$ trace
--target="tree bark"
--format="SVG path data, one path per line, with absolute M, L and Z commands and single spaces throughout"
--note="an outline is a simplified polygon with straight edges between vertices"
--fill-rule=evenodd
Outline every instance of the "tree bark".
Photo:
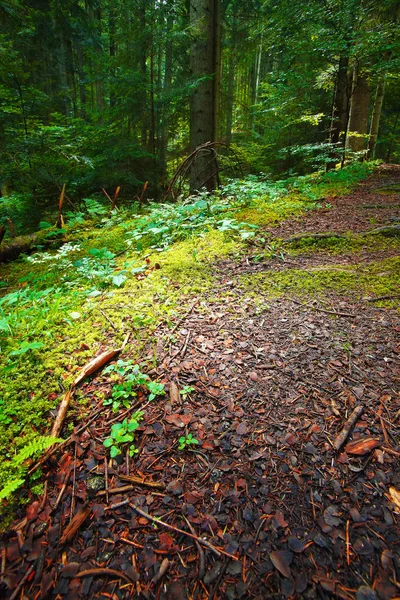
M 339 62 L 332 113 L 331 126 L 329 138 L 330 143 L 338 146 L 344 139 L 347 125 L 350 96 L 350 92 L 348 78 L 348 57 L 340 57 Z M 327 163 L 327 171 L 335 167 L 340 156 L 333 151 L 332 156 L 333 160 Z
M 167 7 L 169 11 L 167 15 L 166 22 L 165 58 L 163 89 L 163 100 L 161 108 L 160 129 L 159 151 L 160 169 L 161 175 L 163 179 L 166 179 L 166 161 L 168 138 L 169 96 L 172 80 L 173 58 L 172 32 L 174 19 L 170 3 Z
M 220 59 L 220 46 L 219 42 L 220 30 L 220 0 L 192 0 L 190 6 L 190 19 L 192 30 L 192 39 L 190 61 L 192 77 L 198 81 L 192 93 L 190 107 L 190 141 L 192 150 L 207 142 L 215 141 L 218 127 L 218 106 Z M 193 164 L 191 169 L 190 188 L 191 192 L 195 192 L 204 186 L 209 190 L 215 189 L 216 182 L 214 162 L 208 154 L 201 154 Z
M 368 128 L 368 122 L 370 103 L 370 89 L 366 75 L 355 66 L 354 70 L 349 123 L 347 138 L 347 147 L 353 152 L 363 153 L 366 149 Z
M 386 82 L 385 77 L 381 77 L 379 81 L 378 81 L 375 98 L 372 116 L 369 136 L 367 156 L 369 160 L 370 159 L 375 157 L 375 149 L 378 136 L 380 120 L 382 111 L 382 107 L 384 98 L 385 88 Z

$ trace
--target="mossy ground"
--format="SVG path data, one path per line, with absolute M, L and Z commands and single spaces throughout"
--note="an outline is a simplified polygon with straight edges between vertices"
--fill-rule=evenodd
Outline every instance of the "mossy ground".
M 361 264 L 346 266 L 339 263 L 326 266 L 319 266 L 308 268 L 307 270 L 291 268 L 276 272 L 270 271 L 242 276 L 240 280 L 241 285 L 246 292 L 252 291 L 255 296 L 260 295 L 275 298 L 285 295 L 323 297 L 328 293 L 338 293 L 345 296 L 351 295 L 356 298 L 389 296 L 399 294 L 400 290 L 399 284 L 400 278 L 400 257 L 395 257 L 368 264 Z
M 2 374 L 0 386 L 0 487 L 13 476 L 11 459 L 16 452 L 35 436 L 48 430 L 53 418 L 50 412 L 58 406 L 63 391 L 68 388 L 79 369 L 104 348 L 119 347 L 127 332 L 132 332 L 126 353 L 139 362 L 152 360 L 143 353 L 155 339 L 155 332 L 159 323 L 171 327 L 188 307 L 193 296 L 208 298 L 219 285 L 212 269 L 217 260 L 228 255 L 239 255 L 245 251 L 245 242 L 236 229 L 223 230 L 209 223 L 188 237 L 182 228 L 182 240 L 173 243 L 161 252 L 149 247 L 152 236 L 142 237 L 140 246 L 127 246 L 127 236 L 135 224 L 135 218 L 124 222 L 86 223 L 75 226 L 67 232 L 65 240 L 72 248 L 59 259 L 55 250 L 37 254 L 38 263 L 22 259 L 0 267 L 4 296 L 18 291 L 15 302 L 5 303 L 0 307 L 0 317 L 8 319 L 9 329 L 0 331 L 1 352 L 0 369 Z M 227 207 L 225 217 L 256 225 L 269 225 L 319 206 L 327 197 L 347 190 L 369 174 L 371 167 L 357 165 L 351 169 L 318 178 L 314 176 L 287 184 L 286 192 L 273 199 L 264 194 Z M 297 271 L 242 278 L 242 286 L 250 290 L 277 295 L 290 291 L 316 293 L 330 286 L 337 290 L 356 289 L 362 287 L 365 293 L 388 293 L 394 290 L 399 271 L 399 264 L 394 259 L 383 264 L 350 270 L 341 267 L 307 273 Z M 76 273 L 76 261 L 88 256 L 91 250 L 105 248 L 116 254 L 113 265 L 113 273 L 129 273 L 123 287 L 114 287 Z M 70 416 L 82 417 L 82 404 L 72 407 Z M 22 352 L 23 344 L 41 343 L 40 348 Z M 131 275 L 131 267 L 141 267 L 140 275 Z

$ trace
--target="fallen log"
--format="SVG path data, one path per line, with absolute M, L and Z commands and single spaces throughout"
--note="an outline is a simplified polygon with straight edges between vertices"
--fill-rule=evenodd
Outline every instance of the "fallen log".
M 30 234 L 25 236 L 21 236 L 8 240 L 0 245 L 0 263 L 14 260 L 20 256 L 21 254 L 33 252 L 37 246 L 41 246 L 41 248 L 48 248 L 51 246 L 56 247 L 64 242 L 64 236 L 62 232 L 59 237 L 46 238 L 47 233 L 41 232 L 38 233 Z

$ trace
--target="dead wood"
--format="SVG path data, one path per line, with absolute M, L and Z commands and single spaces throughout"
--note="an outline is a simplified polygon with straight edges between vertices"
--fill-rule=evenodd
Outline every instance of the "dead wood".
M 11 239 L 0 246 L 0 263 L 1 263 L 13 260 L 17 258 L 24 253 L 29 253 L 33 251 L 38 244 L 43 248 L 54 247 L 61 245 L 65 240 L 60 231 L 61 238 L 47 238 L 40 232 L 25 236 L 21 236 Z M 1 229 L 0 231 L 0 238 L 1 236 Z
M 91 512 L 91 506 L 83 506 L 75 515 L 71 521 L 64 530 L 59 542 L 60 546 L 68 542 L 72 539 L 79 529 L 89 516 Z
M 334 441 L 333 446 L 335 450 L 339 450 L 345 442 L 350 433 L 351 430 L 354 425 L 363 412 L 363 406 L 359 404 L 353 411 L 339 434 Z

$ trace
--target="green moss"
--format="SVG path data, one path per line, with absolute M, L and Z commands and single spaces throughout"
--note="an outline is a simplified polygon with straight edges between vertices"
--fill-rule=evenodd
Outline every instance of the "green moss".
M 348 233 L 345 237 L 335 236 L 320 238 L 311 235 L 292 242 L 281 244 L 281 248 L 284 252 L 294 256 L 305 253 L 309 254 L 314 253 L 328 253 L 333 255 L 348 254 L 360 254 L 364 252 L 373 252 L 400 249 L 400 237 L 395 237 L 389 238 L 382 235 L 360 235 Z
M 346 296 L 350 293 L 356 297 L 371 296 L 375 297 L 399 293 L 400 270 L 400 258 L 396 257 L 365 265 L 365 264 L 345 267 L 341 265 L 320 266 L 308 270 L 290 269 L 279 272 L 269 272 L 246 275 L 240 278 L 242 288 L 273 298 L 280 297 L 286 294 L 293 294 L 297 296 L 317 296 L 324 295 L 328 292 L 338 293 Z

